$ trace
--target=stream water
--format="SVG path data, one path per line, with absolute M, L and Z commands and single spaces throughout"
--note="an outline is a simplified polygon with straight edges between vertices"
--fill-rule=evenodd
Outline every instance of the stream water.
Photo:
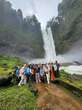
M 60 68 L 62 69 L 66 72 L 70 74 L 75 74 L 82 75 L 82 65 L 71 65 L 69 66 Z

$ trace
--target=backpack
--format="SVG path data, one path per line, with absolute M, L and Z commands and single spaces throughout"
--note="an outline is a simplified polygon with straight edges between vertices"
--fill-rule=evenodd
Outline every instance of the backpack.
M 24 68 L 24 74 L 26 75 L 30 75 L 30 68 L 28 67 L 26 68 Z

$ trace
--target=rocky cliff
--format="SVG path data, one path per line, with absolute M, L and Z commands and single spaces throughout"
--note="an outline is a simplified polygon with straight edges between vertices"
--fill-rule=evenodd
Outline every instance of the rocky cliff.
M 43 42 L 42 37 L 41 27 L 40 24 L 35 15 L 32 16 L 28 16 L 25 18 L 24 19 L 23 14 L 21 10 L 20 9 L 16 10 L 12 8 L 12 4 L 9 2 L 5 0 L 0 0 L 0 54 L 5 54 L 15 56 L 29 58 L 27 59 L 32 58 L 39 58 L 44 56 Z
M 55 40 L 57 54 L 61 54 L 65 53 L 69 51 L 73 45 L 74 44 L 79 40 L 82 39 L 82 0 L 61 0 L 63 1 L 59 4 L 58 9 L 58 15 L 55 19 L 53 16 L 52 20 L 49 21 L 47 25 L 47 26 L 51 26 L 53 35 L 54 37 L 54 42 Z M 82 46 L 82 41 L 81 44 Z

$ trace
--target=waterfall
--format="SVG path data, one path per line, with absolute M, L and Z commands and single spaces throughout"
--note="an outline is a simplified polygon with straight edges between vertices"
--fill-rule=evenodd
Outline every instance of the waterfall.
M 45 54 L 44 58 L 40 59 L 42 58 L 38 59 L 35 59 L 30 61 L 29 63 L 39 64 L 40 63 L 44 63 L 42 64 L 49 63 L 54 63 L 56 60 L 61 63 L 73 63 L 74 61 L 73 57 L 74 57 L 72 53 L 71 55 L 67 53 L 68 54 L 58 55 L 56 57 L 56 52 L 55 45 L 53 37 L 52 32 L 50 27 L 48 27 L 42 31 L 43 37 L 44 46 Z M 71 71 L 73 70 L 72 68 Z
M 56 52 L 55 48 L 54 41 L 51 29 L 52 28 L 48 27 L 44 30 L 43 31 L 43 39 L 44 43 L 45 55 L 45 59 L 48 63 L 49 61 L 52 62 L 56 60 Z
M 35 59 L 29 62 L 32 63 L 38 63 L 36 64 L 40 63 L 44 63 L 55 62 L 56 58 L 56 52 L 55 48 L 54 41 L 51 29 L 52 28 L 48 27 L 46 29 L 42 31 L 44 44 L 45 55 L 43 59 Z
M 55 45 L 53 37 L 52 32 L 50 27 L 47 27 L 46 29 L 42 31 L 43 36 L 43 40 L 44 44 L 45 55 L 43 59 L 39 58 L 41 59 L 35 59 L 29 62 L 32 63 L 38 63 L 36 64 L 41 63 L 50 63 L 48 62 L 52 63 L 50 62 L 54 63 L 56 60 L 62 63 L 70 62 L 74 62 L 66 57 L 68 56 L 62 55 L 57 55 L 56 57 L 56 52 Z

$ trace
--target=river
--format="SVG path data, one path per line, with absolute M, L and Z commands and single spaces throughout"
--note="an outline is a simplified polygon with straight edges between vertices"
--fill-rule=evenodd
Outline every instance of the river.
M 82 65 L 71 65 L 69 66 L 62 66 L 61 69 L 62 69 L 66 72 L 70 74 L 77 74 L 82 75 Z

